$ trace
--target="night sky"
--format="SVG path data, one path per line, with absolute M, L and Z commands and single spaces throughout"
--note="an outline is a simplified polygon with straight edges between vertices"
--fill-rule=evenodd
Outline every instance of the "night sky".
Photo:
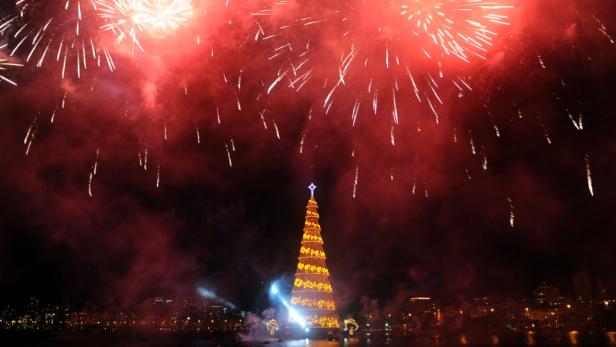
M 117 71 L 91 66 L 77 78 L 73 62 L 64 79 L 60 77 L 61 64 L 51 60 L 38 69 L 22 49 L 11 60 L 26 65 L 4 73 L 19 86 L 0 82 L 0 283 L 2 304 L 19 302 L 33 295 L 45 301 L 133 308 L 156 296 L 193 296 L 201 285 L 248 310 L 263 309 L 268 283 L 279 278 L 290 279 L 295 270 L 310 182 L 314 181 L 335 298 L 342 310 L 375 300 L 384 306 L 403 293 L 431 295 L 451 303 L 484 294 L 527 296 L 543 280 L 571 294 L 574 274 L 586 271 L 596 288 L 616 292 L 615 141 L 616 45 L 609 40 L 616 37 L 616 4 L 610 0 L 520 0 L 508 11 L 510 25 L 494 27 L 498 32 L 484 59 L 471 59 L 471 63 L 443 61 L 445 73 L 464 75 L 472 90 L 459 91 L 444 78 L 439 89 L 439 125 L 426 102 L 417 102 L 406 76 L 401 74 L 398 100 L 399 125 L 392 121 L 391 72 L 354 62 L 347 84 L 337 90 L 332 108 L 325 113 L 323 80 L 337 77 L 341 47 L 354 40 L 365 56 L 377 60 L 386 40 L 361 17 L 336 1 L 295 2 L 275 17 L 253 16 L 255 12 L 273 5 L 267 1 L 194 1 L 195 13 L 187 24 L 170 34 L 142 33 L 143 52 L 132 52 L 129 43 L 114 47 L 112 34 L 95 30 L 99 25 L 92 14 L 85 19 L 98 41 L 111 47 Z M 268 94 L 267 89 L 296 51 L 279 60 L 270 59 L 282 38 L 262 39 L 284 23 L 306 15 L 327 19 L 338 7 L 348 11 L 353 32 L 344 38 L 336 21 L 285 31 L 282 37 L 298 47 L 310 37 L 315 47 L 311 57 L 316 76 L 298 92 L 284 82 Z M 366 80 L 376 74 L 375 85 L 383 84 L 383 106 L 376 115 L 371 112 L 372 97 L 366 94 Z M 418 48 L 403 40 L 395 42 L 399 55 L 412 63 Z M 58 10 L 47 4 L 29 20 L 38 23 L 55 13 L 62 18 L 64 0 Z M 414 69 L 418 77 L 434 71 L 433 61 Z M 357 98 L 363 102 L 354 127 L 350 119 Z M 17 42 L 4 35 L 10 47 L 0 51 L 0 58 L 6 57 Z M 11 5 L 2 5 L 2 13 L 15 13 Z M 89 195 L 89 177 L 96 166 Z

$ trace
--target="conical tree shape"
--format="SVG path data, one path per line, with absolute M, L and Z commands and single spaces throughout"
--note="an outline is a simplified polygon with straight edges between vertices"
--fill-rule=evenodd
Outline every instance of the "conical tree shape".
M 311 192 L 311 196 L 308 202 L 303 233 L 294 284 L 292 291 L 291 305 L 300 313 L 309 328 L 339 328 L 339 323 L 336 308 L 333 297 L 333 289 L 330 282 L 321 233 L 321 228 L 319 224 L 318 206 L 314 196 L 315 185 L 311 184 L 309 188 Z

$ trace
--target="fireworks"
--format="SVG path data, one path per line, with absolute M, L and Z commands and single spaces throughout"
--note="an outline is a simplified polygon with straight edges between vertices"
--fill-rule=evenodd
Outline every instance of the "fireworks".
M 191 17 L 193 12 L 191 0 L 153 0 L 145 1 L 144 12 L 138 14 L 135 18 L 136 21 L 141 23 L 150 29 L 164 32 L 177 30 L 182 25 L 186 23 Z
M 444 1 L 432 0 L 409 0 L 402 1 L 400 14 L 409 21 L 411 27 L 409 31 L 416 37 L 420 38 L 424 36 L 447 56 L 454 56 L 466 62 L 470 61 L 471 55 L 483 59 L 497 32 L 492 28 L 495 24 L 509 26 L 507 10 L 513 9 L 513 5 L 506 5 L 499 1 L 451 0 Z M 422 50 L 427 56 L 433 56 L 425 46 Z
M 139 34 L 147 31 L 151 32 L 164 33 L 175 31 L 187 22 L 191 17 L 193 13 L 192 0 L 95 0 L 99 8 L 99 15 L 106 22 L 101 29 L 113 32 L 116 36 L 116 44 L 119 44 L 126 40 L 128 40 L 142 51 L 144 50 L 139 38 Z
M 143 51 L 138 34 L 145 31 L 159 33 L 174 31 L 187 22 L 192 14 L 192 0 L 53 0 L 49 1 L 29 0 L 17 0 L 14 13 L 0 18 L 0 48 L 6 51 L 9 56 L 19 56 L 27 63 L 32 63 L 39 68 L 49 61 L 59 64 L 62 79 L 66 78 L 70 70 L 74 71 L 74 77 L 81 79 L 83 72 L 93 67 L 100 68 L 104 63 L 111 72 L 117 68 L 109 49 L 103 44 L 105 37 L 102 33 L 109 30 L 116 36 L 116 45 L 127 39 Z
M 0 59 L 0 82 L 3 81 L 10 84 L 14 86 L 18 86 L 16 82 L 3 75 L 3 73 L 7 72 L 9 68 L 20 67 L 24 66 L 21 64 L 16 63 L 12 63 L 7 59 Z
M 170 148 L 186 134 L 203 149 L 215 138 L 209 131 L 223 132 L 215 149 L 225 167 L 241 168 L 245 154 L 243 141 L 238 141 L 238 156 L 233 138 L 244 141 L 252 121 L 280 146 L 293 145 L 305 161 L 315 160 L 313 152 L 331 150 L 323 140 L 324 129 L 335 131 L 345 151 L 351 152 L 346 189 L 359 200 L 359 168 L 362 172 L 362 184 L 371 184 L 376 170 L 388 181 L 406 185 L 412 196 L 438 197 L 441 189 L 432 174 L 440 169 L 433 158 L 444 150 L 461 156 L 454 171 L 467 184 L 480 184 L 484 178 L 504 172 L 507 159 L 499 158 L 502 144 L 522 140 L 513 136 L 517 128 L 531 135 L 535 126 L 541 142 L 556 151 L 566 140 L 554 122 L 562 122 L 581 136 L 594 129 L 596 109 L 581 106 L 589 96 L 574 90 L 581 78 L 568 75 L 563 66 L 569 56 L 590 67 L 609 58 L 581 45 L 578 36 L 594 34 L 599 44 L 613 48 L 611 23 L 604 23 L 595 15 L 587 15 L 591 31 L 582 19 L 566 40 L 545 29 L 557 42 L 551 46 L 538 40 L 533 34 L 545 34 L 539 25 L 526 28 L 525 7 L 513 21 L 513 0 L 351 0 L 343 3 L 324 1 L 276 1 L 267 9 L 253 12 L 229 8 L 224 0 L 205 4 L 188 0 L 18 0 L 12 13 L 0 15 L 0 82 L 17 86 L 12 67 L 59 65 L 62 77 L 82 78 L 84 71 L 100 66 L 116 69 L 111 54 L 119 55 L 120 49 L 107 50 L 105 45 L 129 45 L 148 54 L 141 59 L 121 57 L 128 67 L 116 78 L 103 78 L 108 96 L 121 95 L 127 120 L 140 117 L 138 136 L 150 149 L 137 148 L 141 168 L 156 169 L 156 186 L 160 186 L 159 144 Z M 32 111 L 51 115 L 51 124 L 65 107 L 68 92 L 72 99 L 67 108 L 76 114 L 102 102 L 72 89 L 73 83 L 62 81 L 63 102 Z M 44 139 L 46 122 L 33 121 L 24 142 L 26 155 L 31 154 L 31 145 Z M 513 227 L 517 215 L 524 215 L 525 200 L 514 194 L 515 210 L 511 198 L 500 196 L 509 203 L 509 225 Z M 288 115 L 302 114 L 299 125 L 276 109 L 279 101 L 293 98 L 303 109 L 285 108 Z M 591 197 L 598 191 L 589 156 L 585 157 L 586 185 Z M 561 22 L 549 22 L 562 33 L 571 20 Z M 516 79 L 523 74 L 534 84 L 532 90 Z M 378 164 L 367 165 L 373 151 L 378 152 Z M 152 41 L 163 36 L 172 41 L 156 46 Z M 208 21 L 195 20 L 194 15 L 207 16 Z M 138 90 L 144 85 L 157 87 L 152 90 Z M 128 102 L 134 110 L 128 118 Z
M 98 29 L 94 22 L 96 7 L 94 2 L 87 2 L 83 6 L 80 0 L 75 1 L 67 0 L 37 1 L 33 0 L 18 0 L 15 4 L 16 14 L 5 17 L 0 20 L 0 39 L 5 41 L 1 46 L 5 48 L 10 56 L 20 55 L 27 63 L 31 62 L 40 68 L 49 60 L 59 64 L 62 78 L 66 77 L 68 69 L 73 69 L 77 78 L 81 78 L 82 72 L 92 67 L 99 67 L 105 62 L 111 72 L 116 68 L 109 51 L 103 46 L 99 45 L 96 33 Z
M 344 89 L 355 95 L 351 115 L 351 126 L 356 125 L 366 99 L 371 105 L 371 113 L 388 112 L 394 124 L 400 124 L 400 114 L 410 108 L 400 106 L 400 100 L 412 94 L 417 102 L 425 104 L 435 123 L 439 123 L 438 106 L 444 103 L 439 90 L 452 87 L 460 93 L 473 90 L 463 73 L 465 64 L 484 59 L 500 30 L 508 25 L 508 14 L 513 7 L 504 1 L 462 0 L 438 1 L 434 0 L 424 1 L 399 1 L 389 6 L 380 1 L 355 1 L 339 5 L 329 2 L 313 7 L 308 6 L 309 14 L 304 8 L 298 13 L 284 13 L 285 3 L 276 3 L 273 9 L 254 13 L 255 18 L 265 17 L 284 22 L 274 26 L 271 33 L 266 32 L 267 24 L 260 24 L 255 38 L 272 43 L 272 54 L 268 59 L 273 63 L 280 63 L 275 76 L 267 86 L 266 94 L 271 94 L 277 87 L 284 85 L 297 91 L 305 87 L 309 81 L 316 79 L 324 90 L 322 106 L 325 113 L 329 113 L 338 94 Z M 295 18 L 289 21 L 275 16 L 281 12 Z

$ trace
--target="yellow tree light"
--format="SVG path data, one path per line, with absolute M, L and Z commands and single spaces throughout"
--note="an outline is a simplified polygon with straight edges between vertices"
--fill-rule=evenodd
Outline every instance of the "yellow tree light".
M 327 267 L 323 239 L 321 235 L 321 227 L 319 223 L 318 205 L 314 197 L 315 184 L 309 186 L 311 196 L 307 205 L 303 233 L 292 292 L 291 304 L 302 316 L 310 328 L 339 328 L 339 322 L 333 295 L 333 288 L 330 281 L 330 273 Z

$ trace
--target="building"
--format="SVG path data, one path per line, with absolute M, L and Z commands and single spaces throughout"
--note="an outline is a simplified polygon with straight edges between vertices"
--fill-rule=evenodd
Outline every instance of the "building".
M 562 306 L 565 300 L 561 294 L 558 288 L 543 283 L 534 290 L 533 294 L 533 298 L 537 306 L 545 308 Z
M 441 312 L 431 297 L 423 296 L 416 296 L 410 298 L 407 303 L 404 311 L 402 315 L 403 321 L 403 325 L 407 331 L 414 335 L 427 333 L 435 330 L 438 325 L 441 318 Z

